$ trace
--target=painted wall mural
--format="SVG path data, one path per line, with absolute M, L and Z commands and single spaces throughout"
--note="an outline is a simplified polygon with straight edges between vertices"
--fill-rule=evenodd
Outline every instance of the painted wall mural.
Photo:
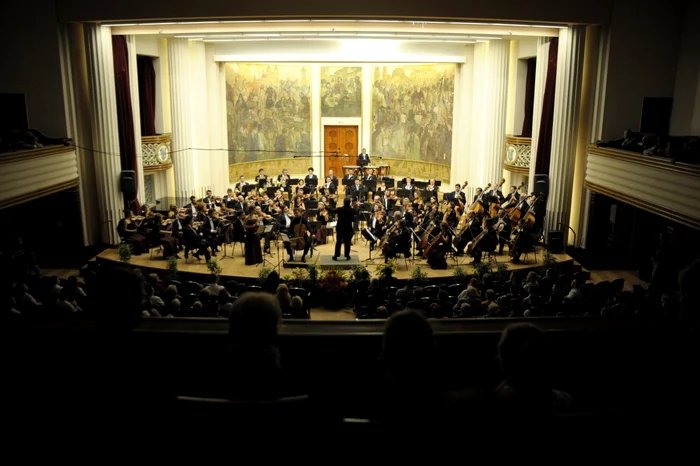
M 362 67 L 321 66 L 320 70 L 321 84 L 321 111 L 322 117 L 361 117 L 362 101 Z
M 309 65 L 260 64 L 242 63 L 225 63 L 227 120 L 229 155 L 229 164 L 269 160 L 310 154 L 311 119 L 310 114 L 311 84 L 311 71 Z
M 454 100 L 454 83 L 456 64 L 432 64 L 430 65 L 403 65 L 397 66 L 383 65 L 373 66 L 372 107 L 372 154 L 390 158 L 395 158 L 451 165 L 451 160 Z

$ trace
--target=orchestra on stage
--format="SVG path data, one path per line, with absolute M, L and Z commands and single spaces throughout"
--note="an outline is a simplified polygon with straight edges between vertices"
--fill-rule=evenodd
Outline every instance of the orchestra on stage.
M 389 177 L 389 166 L 372 166 L 364 148 L 355 166 L 346 166 L 340 179 L 331 170 L 321 179 L 310 167 L 305 178 L 293 179 L 285 168 L 276 176 L 267 174 L 262 167 L 252 183 L 242 175 L 225 196 L 214 196 L 210 190 L 200 200 L 193 195 L 185 206 L 170 205 L 167 212 L 160 212 L 143 205 L 139 214 L 128 212 L 117 228 L 122 241 L 131 245 L 134 254 L 146 253 L 152 247 L 163 247 L 163 257 L 192 257 L 208 260 L 236 242 L 243 246 L 246 266 L 260 264 L 271 254 L 271 244 L 287 253 L 287 261 L 306 261 L 307 256 L 313 257 L 314 247 L 327 243 L 329 237 L 334 238 L 338 246 L 333 259 L 338 259 L 341 241 L 349 243 L 365 238 L 371 255 L 386 260 L 402 256 L 407 259 L 425 259 L 432 269 L 446 269 L 450 258 L 457 264 L 461 256 L 473 258 L 472 264 L 480 263 L 484 255 L 502 255 L 506 245 L 512 262 L 518 263 L 522 255 L 534 247 L 542 235 L 545 196 L 522 193 L 524 185 L 510 187 L 505 196 L 501 188 L 505 180 L 477 188 L 471 200 L 464 193 L 468 183 L 457 184 L 446 193 L 438 180 L 417 181 L 409 177 L 398 180 Z

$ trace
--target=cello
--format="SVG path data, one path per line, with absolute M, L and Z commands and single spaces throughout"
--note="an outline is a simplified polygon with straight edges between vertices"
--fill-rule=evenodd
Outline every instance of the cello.
M 505 205 L 501 205 L 509 214 L 519 201 L 517 201 L 515 195 L 513 194 L 517 194 L 524 186 L 525 184 L 524 180 L 516 189 L 516 193 L 511 193 L 511 197 Z

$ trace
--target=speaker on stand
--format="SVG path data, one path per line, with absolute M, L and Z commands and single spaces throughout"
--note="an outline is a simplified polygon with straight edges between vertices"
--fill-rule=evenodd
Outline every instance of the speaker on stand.
M 122 170 L 120 177 L 120 187 L 121 191 L 124 195 L 124 208 L 125 212 L 132 210 L 132 205 L 136 196 L 137 189 L 136 176 L 136 172 L 133 170 Z M 136 214 L 138 212 L 133 212 Z
M 547 237 L 547 247 L 552 254 L 562 254 L 564 251 L 564 232 L 561 230 L 553 230 L 548 232 Z

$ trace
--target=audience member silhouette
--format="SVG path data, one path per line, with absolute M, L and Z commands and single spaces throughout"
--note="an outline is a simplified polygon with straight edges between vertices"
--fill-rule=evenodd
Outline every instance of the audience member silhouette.
M 243 400 L 274 399 L 280 397 L 281 376 L 280 353 L 275 345 L 279 326 L 281 322 L 281 309 L 276 297 L 266 293 L 248 292 L 237 299 L 229 316 L 229 354 L 230 368 L 229 398 Z

